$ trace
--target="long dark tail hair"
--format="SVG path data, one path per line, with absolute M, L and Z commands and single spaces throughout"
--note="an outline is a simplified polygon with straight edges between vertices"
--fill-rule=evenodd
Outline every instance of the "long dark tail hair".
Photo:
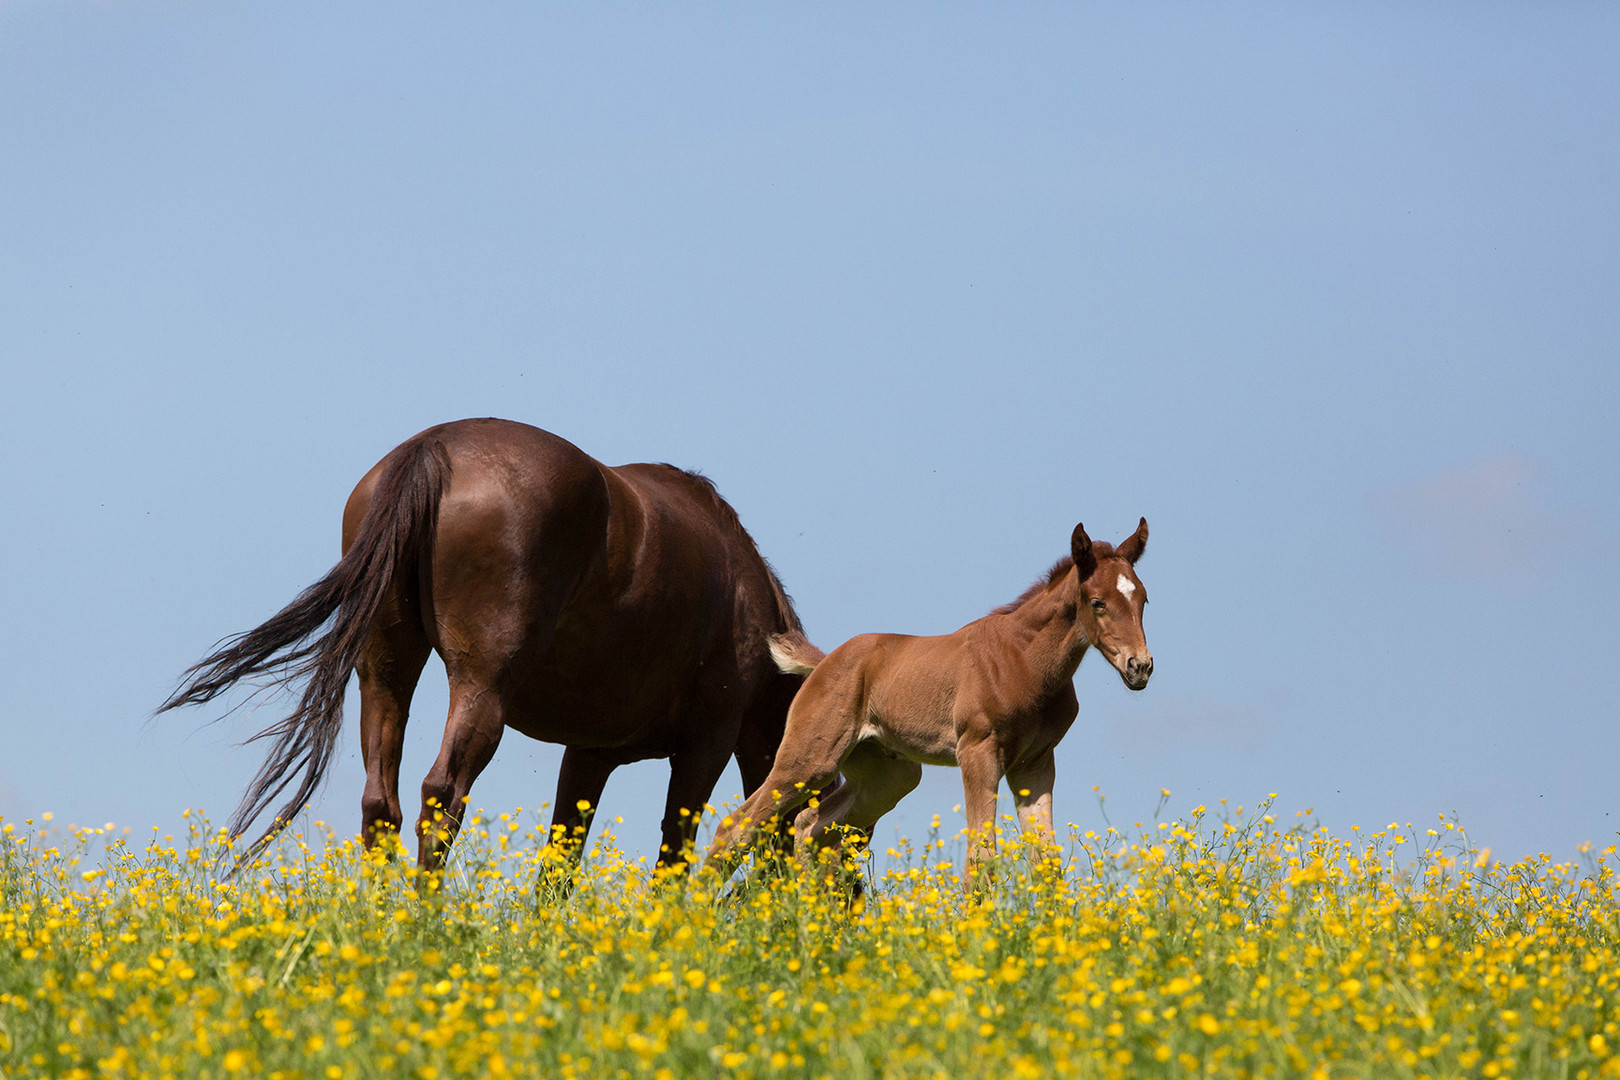
M 441 498 L 451 467 L 442 442 L 420 437 L 403 444 L 390 455 L 353 544 L 331 571 L 277 614 L 251 631 L 226 639 L 216 651 L 183 673 L 181 686 L 156 711 L 209 702 L 240 681 L 261 675 L 282 686 L 308 679 L 296 708 L 290 715 L 255 734 L 247 741 L 272 740 L 272 751 L 248 787 L 228 826 L 231 837 L 239 837 L 295 779 L 298 786 L 268 828 L 238 856 L 238 867 L 253 859 L 313 797 L 331 760 L 342 723 L 342 707 L 349 676 L 356 665 L 373 620 L 395 575 L 429 565 Z

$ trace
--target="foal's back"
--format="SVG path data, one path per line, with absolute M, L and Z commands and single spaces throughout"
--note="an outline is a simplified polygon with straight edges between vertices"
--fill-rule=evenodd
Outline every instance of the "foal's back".
M 950 634 L 930 636 L 878 633 L 860 634 L 837 647 L 816 667 L 794 701 L 793 713 L 810 717 L 836 716 L 838 725 L 855 729 L 857 739 L 871 738 L 925 764 L 955 765 L 961 708 L 974 708 L 972 699 L 984 693 L 995 671 L 1007 666 L 981 619 Z

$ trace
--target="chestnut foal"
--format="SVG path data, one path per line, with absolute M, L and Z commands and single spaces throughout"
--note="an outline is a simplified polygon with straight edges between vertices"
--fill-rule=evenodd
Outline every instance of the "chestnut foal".
M 928 637 L 888 634 L 860 634 L 824 656 L 801 638 L 774 637 L 771 651 L 782 671 L 810 674 L 793 701 L 772 771 L 741 807 L 723 822 L 707 855 L 712 866 L 730 876 L 762 823 L 810 803 L 794 820 L 799 843 L 836 844 L 851 829 L 869 837 L 876 821 L 919 783 L 922 763 L 960 766 L 973 838 L 968 855 L 968 881 L 977 863 L 993 852 L 997 788 L 1004 775 L 1014 793 L 1022 828 L 1044 843 L 1052 840 L 1051 799 L 1055 773 L 1054 750 L 1079 711 L 1072 679 L 1086 650 L 1095 644 L 1133 691 L 1145 688 L 1153 669 L 1141 622 L 1147 595 L 1134 569 L 1147 541 L 1148 527 L 1144 518 L 1135 533 L 1117 547 L 1090 540 L 1081 524 L 1073 530 L 1070 553 L 1018 599 L 948 635 Z

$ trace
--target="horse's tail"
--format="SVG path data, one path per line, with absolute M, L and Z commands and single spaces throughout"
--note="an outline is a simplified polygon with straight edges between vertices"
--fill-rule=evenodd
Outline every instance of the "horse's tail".
M 330 572 L 261 626 L 226 640 L 215 652 L 186 671 L 181 686 L 159 707 L 158 712 L 211 701 L 241 680 L 261 675 L 282 686 L 308 679 L 297 706 L 290 715 L 255 734 L 247 741 L 272 740 L 272 751 L 248 787 L 228 826 L 231 837 L 238 837 L 296 779 L 298 787 L 271 824 L 237 859 L 238 867 L 260 852 L 314 795 L 331 760 L 342 722 L 342 709 L 348 678 L 358 661 L 373 620 L 397 574 L 429 565 L 441 498 L 450 472 L 448 453 L 438 440 L 418 437 L 396 448 L 380 477 L 352 545 Z
M 772 635 L 769 640 L 770 653 L 779 670 L 785 674 L 809 675 L 826 654 L 810 642 L 802 630 L 796 628 L 787 632 Z

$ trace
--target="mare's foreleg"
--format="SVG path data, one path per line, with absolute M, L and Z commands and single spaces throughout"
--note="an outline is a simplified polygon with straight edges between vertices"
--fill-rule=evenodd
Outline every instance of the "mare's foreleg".
M 778 674 L 757 694 L 744 715 L 733 753 L 739 769 L 745 799 L 758 791 L 769 776 L 784 736 L 787 715 L 793 699 L 805 680 L 803 675 Z M 790 822 L 780 821 L 767 841 L 783 855 L 792 854 L 793 832 Z
M 735 724 L 721 725 L 720 730 L 730 733 L 732 738 L 711 738 L 705 742 L 684 747 L 670 758 L 671 776 L 661 828 L 661 845 L 657 864 L 661 867 L 685 866 L 692 861 L 691 847 L 705 806 L 719 780 L 735 744 Z
M 591 823 L 610 775 L 625 760 L 619 752 L 592 748 L 568 747 L 564 752 L 560 766 L 550 829 L 537 888 L 544 894 L 550 886 L 564 898 L 572 891 L 575 871 L 581 858 Z
M 600 749 L 569 747 L 564 752 L 559 773 L 548 846 L 556 845 L 573 861 L 577 861 L 588 834 L 590 823 L 599 804 L 605 785 L 611 774 L 625 759 L 618 753 Z

